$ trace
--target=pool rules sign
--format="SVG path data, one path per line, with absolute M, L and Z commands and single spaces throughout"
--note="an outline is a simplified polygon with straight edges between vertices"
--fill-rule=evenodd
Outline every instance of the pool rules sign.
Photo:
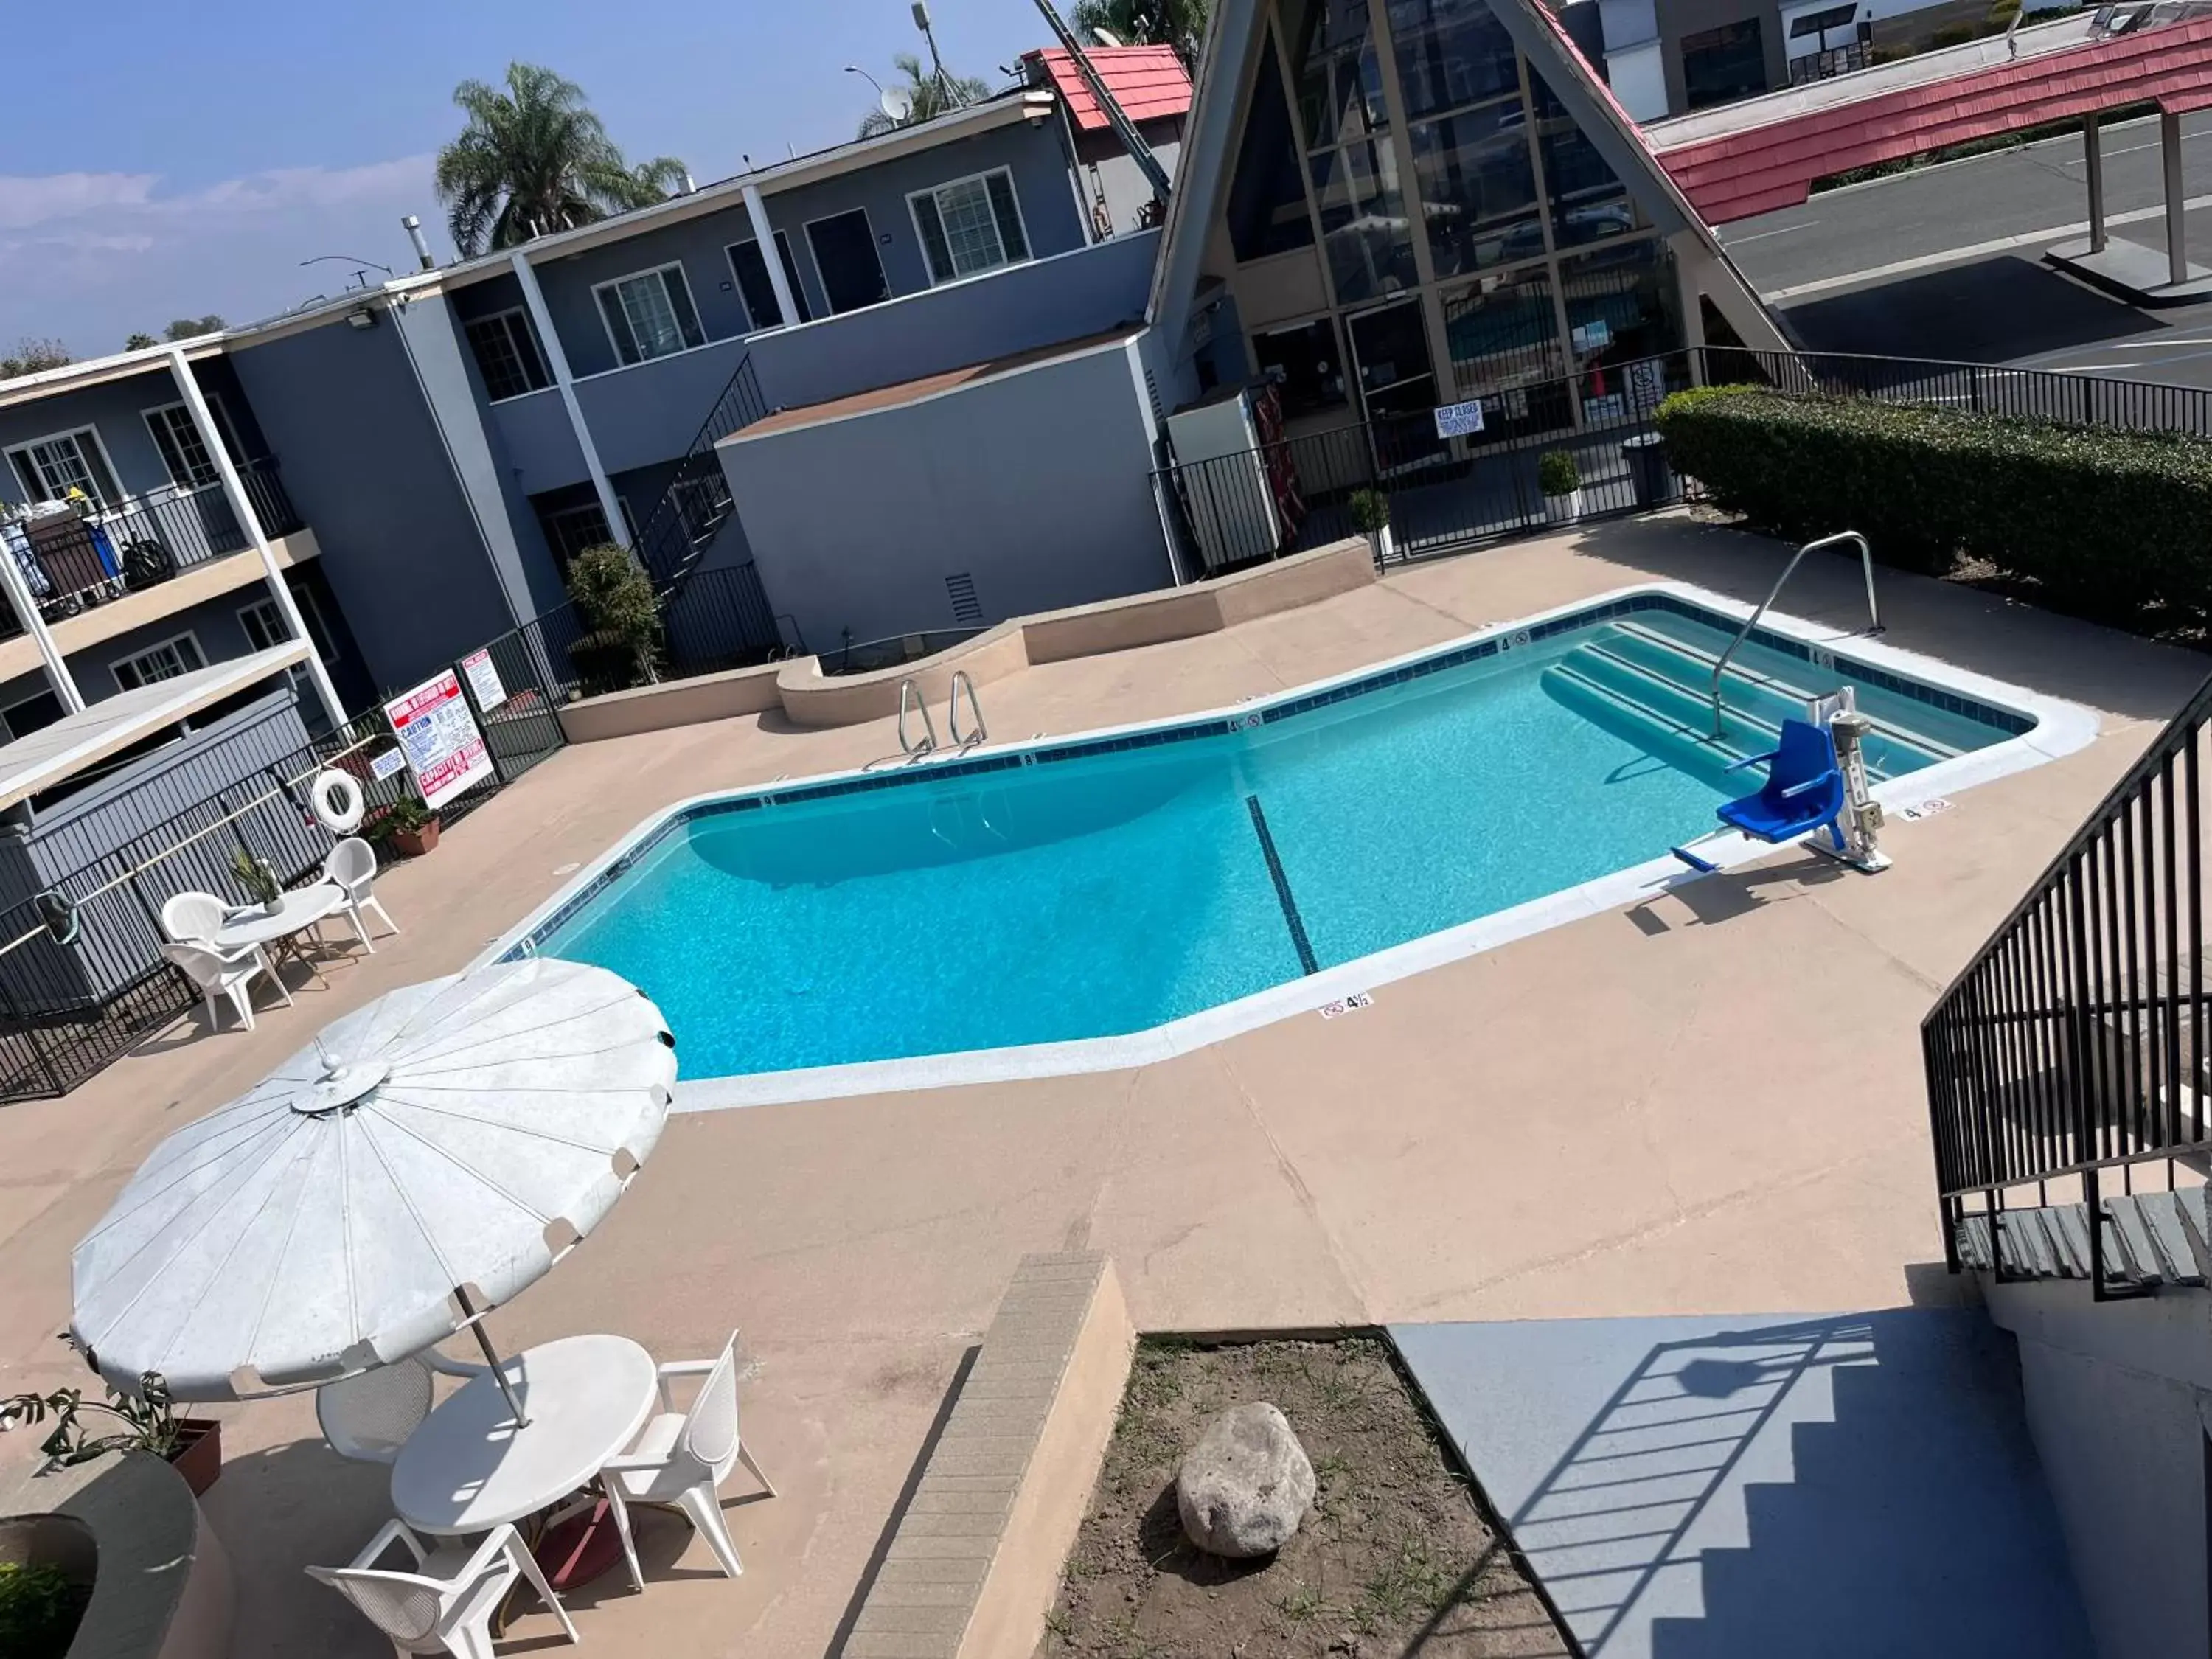
M 488 747 L 455 673 L 450 669 L 385 704 L 385 710 L 415 777 L 417 790 L 426 806 L 434 811 L 495 773 Z

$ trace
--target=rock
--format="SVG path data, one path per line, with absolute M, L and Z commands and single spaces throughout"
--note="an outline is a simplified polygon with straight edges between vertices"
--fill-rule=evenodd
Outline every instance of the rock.
M 1225 1411 L 1209 1423 L 1181 1465 L 1176 1481 L 1177 1506 L 1184 1532 L 1193 1544 L 1208 1553 L 1231 1559 L 1249 1559 L 1276 1552 L 1294 1534 L 1316 1495 L 1316 1483 L 1311 1463 L 1282 1412 L 1272 1403 L 1255 1402 Z

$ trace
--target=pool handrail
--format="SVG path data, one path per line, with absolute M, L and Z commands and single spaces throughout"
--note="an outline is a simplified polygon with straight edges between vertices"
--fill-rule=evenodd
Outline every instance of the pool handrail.
M 901 683 L 897 731 L 897 736 L 902 752 L 912 758 L 934 752 L 939 744 L 927 703 L 914 678 L 908 677 Z M 924 732 L 919 739 L 910 739 L 908 730 L 908 718 L 910 710 L 919 710 Z
M 1869 543 L 1862 533 L 1846 530 L 1804 544 L 1798 548 L 1764 599 L 1741 628 L 1717 659 L 1712 672 L 1710 693 L 1713 719 L 1712 738 L 1717 739 L 1723 735 L 1722 685 L 1723 674 L 1730 659 L 1766 612 L 1804 556 L 1812 550 L 1823 550 L 1846 542 L 1855 544 L 1861 554 L 1869 616 L 1869 635 L 1881 632 Z
M 956 670 L 951 676 L 948 696 L 948 727 L 956 750 L 964 752 L 988 741 L 988 730 L 974 681 L 965 670 Z M 959 724 L 958 713 L 961 693 L 964 687 L 973 719 L 973 730 L 963 738 Z

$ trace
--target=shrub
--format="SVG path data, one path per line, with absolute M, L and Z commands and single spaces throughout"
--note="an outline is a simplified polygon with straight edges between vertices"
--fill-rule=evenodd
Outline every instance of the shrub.
M 1539 457 L 1537 477 L 1540 491 L 1547 497 L 1563 497 L 1571 495 L 1582 487 L 1582 478 L 1573 456 L 1566 451 L 1554 450 L 1545 453 Z
M 659 616 L 651 580 L 631 553 L 611 543 L 582 549 L 573 559 L 568 570 L 568 586 L 586 632 L 568 650 L 586 694 L 623 689 L 651 679 L 659 639 Z
M 15 1659 L 61 1659 L 68 1651 L 88 1596 L 88 1589 L 71 1580 L 61 1569 L 50 1565 L 0 1562 L 0 1650 Z
M 1390 507 L 1389 497 L 1382 492 L 1370 489 L 1361 489 L 1352 493 L 1347 504 L 1350 515 L 1354 526 L 1361 533 L 1371 537 L 1389 524 Z
M 2094 616 L 2129 616 L 2153 605 L 2199 611 L 2212 603 L 2212 444 L 2179 435 L 2067 427 L 1936 407 L 1790 396 L 1753 386 L 1702 388 L 1669 396 L 1655 417 L 1675 470 L 1699 480 L 1717 502 L 1788 538 L 1802 541 L 1849 527 L 1867 535 L 1875 557 L 1888 564 L 1942 575 L 1960 553 L 2039 582 L 2054 603 Z

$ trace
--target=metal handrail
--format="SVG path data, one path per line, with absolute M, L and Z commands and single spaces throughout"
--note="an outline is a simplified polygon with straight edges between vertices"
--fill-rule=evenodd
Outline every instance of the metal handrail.
M 1711 677 L 1710 694 L 1713 714 L 1712 737 L 1717 740 L 1723 734 L 1722 681 L 1729 662 L 1771 606 L 1805 556 L 1814 550 L 1825 550 L 1846 542 L 1856 544 L 1862 556 L 1869 616 L 1869 635 L 1881 631 L 1869 546 L 1865 538 L 1857 532 L 1846 530 L 1801 545 L 1753 615 L 1746 621 L 1716 663 Z
M 901 682 L 897 733 L 902 750 L 908 757 L 917 757 L 933 752 L 939 745 L 932 718 L 915 679 L 909 677 Z M 910 710 L 919 710 L 923 726 L 923 735 L 918 741 L 908 738 L 908 720 Z
M 988 732 L 975 684 L 965 670 L 956 670 L 952 675 L 948 697 L 948 725 L 953 744 L 963 751 L 988 741 Z M 961 690 L 964 686 L 974 721 L 973 732 L 963 738 L 958 723 L 958 706 Z

